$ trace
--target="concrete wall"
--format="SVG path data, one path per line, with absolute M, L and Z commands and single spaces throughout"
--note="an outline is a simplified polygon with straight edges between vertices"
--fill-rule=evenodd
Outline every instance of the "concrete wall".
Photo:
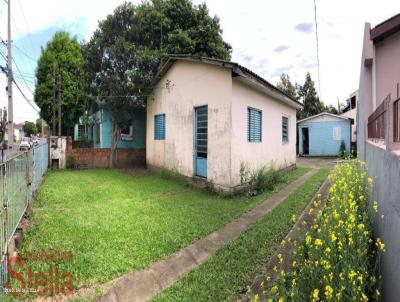
M 173 65 L 154 90 L 155 96 L 148 99 L 147 106 L 146 160 L 148 165 L 175 170 L 184 175 L 190 177 L 194 177 L 194 108 L 199 106 L 208 105 L 208 150 L 207 169 L 208 179 L 217 185 L 230 186 L 231 182 L 230 164 L 231 154 L 231 104 L 232 88 L 231 71 L 226 68 L 191 62 L 180 61 Z M 166 122 L 166 129 L 165 140 L 154 140 L 154 118 L 155 114 L 165 114 Z
M 349 154 L 350 150 L 350 133 L 351 129 L 350 126 L 350 122 L 342 119 L 337 119 L 327 118 L 327 120 L 314 119 L 305 121 L 298 124 L 299 138 L 299 154 L 303 156 L 302 128 L 309 128 L 309 156 L 337 156 L 339 152 L 341 141 L 344 140 L 346 146 L 346 150 Z M 341 140 L 335 140 L 333 136 L 333 132 L 335 127 L 339 127 L 341 130 Z
M 372 193 L 372 200 L 377 200 L 379 203 L 379 214 L 375 218 L 375 229 L 376 235 L 382 238 L 387 252 L 383 253 L 382 262 L 383 288 L 383 301 L 394 302 L 398 302 L 400 295 L 400 237 L 399 233 L 400 227 L 400 188 L 399 184 L 400 174 L 400 156 L 389 152 L 384 149 L 367 142 L 366 145 L 366 162 L 368 166 L 368 173 L 370 177 L 374 178 L 375 182 Z M 379 216 L 384 213 L 384 220 Z
M 296 110 L 258 91 L 239 81 L 234 79 L 233 81 L 232 106 L 232 163 L 231 168 L 232 182 L 236 185 L 240 183 L 240 162 L 246 162 L 252 168 L 258 168 L 264 165 L 269 165 L 273 164 L 276 168 L 283 168 L 292 165 L 296 163 Z M 247 137 L 247 111 L 248 107 L 252 107 L 262 111 L 262 142 L 248 142 Z M 289 121 L 289 142 L 282 142 L 282 116 L 288 117 Z

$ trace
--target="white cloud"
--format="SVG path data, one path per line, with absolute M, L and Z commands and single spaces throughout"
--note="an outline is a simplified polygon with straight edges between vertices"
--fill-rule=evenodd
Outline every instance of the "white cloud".
M 306 71 L 310 71 L 314 80 L 317 81 L 315 30 L 308 34 L 295 30 L 296 25 L 303 23 L 314 23 L 313 0 L 298 1 L 288 0 L 273 1 L 257 0 L 238 1 L 226 0 L 205 0 L 212 14 L 216 14 L 220 18 L 224 37 L 233 47 L 232 59 L 248 67 L 274 84 L 279 80 L 279 71 L 287 71 L 295 82 L 303 82 Z M 317 1 L 319 27 L 321 86 L 323 100 L 329 104 L 336 104 L 338 98 L 343 101 L 358 85 L 361 49 L 364 22 L 369 21 L 374 25 L 399 12 L 398 0 L 369 1 L 353 0 L 339 0 L 335 1 Z M 88 40 L 97 26 L 98 21 L 103 19 L 118 5 L 124 2 L 123 0 L 70 0 L 66 1 L 42 0 L 13 0 L 13 37 L 15 41 L 29 33 L 34 34 L 49 28 L 65 29 Z M 20 121 L 35 119 L 35 115 L 18 93 L 15 94 L 15 120 Z M 0 37 L 6 38 L 6 4 L 2 1 L 0 8 Z M 33 63 L 19 54 L 18 63 L 23 71 L 30 70 L 30 77 L 34 71 Z M 0 106 L 6 103 L 4 74 L 0 79 Z M 29 41 L 24 44 L 24 50 L 29 53 L 39 53 L 39 45 L 32 45 Z M 284 51 L 274 51 L 281 46 L 288 46 Z M 193 0 L 198 4 L 204 2 L 204 0 Z M 29 90 L 25 88 L 26 94 L 32 96 Z

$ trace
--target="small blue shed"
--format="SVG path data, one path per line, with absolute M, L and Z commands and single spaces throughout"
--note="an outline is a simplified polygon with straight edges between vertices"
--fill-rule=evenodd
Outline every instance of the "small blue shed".
M 352 119 L 334 114 L 324 112 L 304 119 L 297 122 L 298 134 L 298 151 L 300 156 L 337 156 L 340 148 L 341 142 L 344 141 L 347 153 L 349 153 L 351 149 L 351 127 Z

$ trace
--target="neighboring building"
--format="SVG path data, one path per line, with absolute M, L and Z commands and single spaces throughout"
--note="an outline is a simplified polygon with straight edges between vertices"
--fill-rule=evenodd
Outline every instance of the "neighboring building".
M 94 104 L 89 115 L 88 121 L 85 125 L 82 120 L 74 128 L 74 141 L 83 141 L 88 140 L 92 142 L 94 148 L 111 148 L 112 138 L 112 125 L 110 113 L 106 110 L 99 108 Z M 142 110 L 137 110 L 132 112 L 132 120 L 121 132 L 121 137 L 117 144 L 117 148 L 145 148 L 146 136 L 146 114 L 144 109 Z
M 400 243 L 399 230 L 400 226 L 400 102 L 400 13 L 371 29 L 370 24 L 365 24 L 359 88 L 359 94 L 357 142 L 359 158 L 366 161 L 369 175 L 376 180 L 372 192 L 371 200 L 376 200 L 380 203 L 379 214 L 375 216 L 375 234 L 383 239 L 386 251 L 382 257 L 382 267 L 383 301 L 398 301 L 400 296 L 400 263 L 399 259 Z M 385 218 L 380 218 L 383 213 Z
M 273 165 L 277 168 L 284 168 L 296 164 L 296 110 L 303 106 L 288 96 L 271 84 L 254 73 L 236 63 L 215 59 L 181 55 L 170 57 L 164 64 L 157 75 L 152 97 L 147 98 L 147 123 L 146 160 L 148 166 L 162 167 L 176 171 L 188 177 L 201 177 L 213 183 L 218 188 L 233 192 L 240 183 L 240 171 L 241 163 L 246 163 L 251 169 L 259 168 L 264 165 Z
M 346 100 L 346 105 L 342 110 L 341 116 L 347 117 L 352 119 L 354 122 L 351 127 L 352 128 L 351 133 L 351 141 L 352 143 L 356 143 L 357 139 L 357 112 L 358 94 L 358 90 L 357 90 L 350 95 L 349 99 Z
M 299 149 L 299 155 L 304 156 L 338 156 L 342 140 L 345 144 L 347 154 L 350 152 L 351 138 L 351 126 L 352 120 L 346 117 L 324 112 L 304 119 L 297 122 Z
M 23 124 L 18 124 L 14 123 L 13 126 L 13 136 L 14 142 L 19 142 L 24 135 L 25 135 L 23 129 Z M 8 145 L 8 134 L 7 136 L 9 124 L 7 124 L 6 127 L 6 134 L 4 138 L 5 141 Z

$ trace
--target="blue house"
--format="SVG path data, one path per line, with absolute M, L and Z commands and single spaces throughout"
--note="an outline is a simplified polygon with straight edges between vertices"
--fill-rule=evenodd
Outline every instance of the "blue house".
M 352 119 L 328 113 L 320 113 L 297 122 L 298 134 L 299 156 L 337 156 L 342 142 L 345 142 L 346 152 L 350 154 L 351 146 L 351 127 Z
M 111 114 L 107 110 L 99 108 L 92 109 L 92 113 L 89 115 L 87 123 L 83 123 L 82 118 L 80 122 L 74 126 L 74 141 L 82 141 L 88 139 L 93 142 L 93 148 L 111 148 L 112 138 L 112 129 Z M 132 118 L 125 128 L 121 130 L 121 135 L 120 139 L 117 143 L 117 148 L 124 149 L 134 149 L 145 148 L 146 140 L 146 113 L 144 109 L 142 110 L 139 109 L 132 112 Z

